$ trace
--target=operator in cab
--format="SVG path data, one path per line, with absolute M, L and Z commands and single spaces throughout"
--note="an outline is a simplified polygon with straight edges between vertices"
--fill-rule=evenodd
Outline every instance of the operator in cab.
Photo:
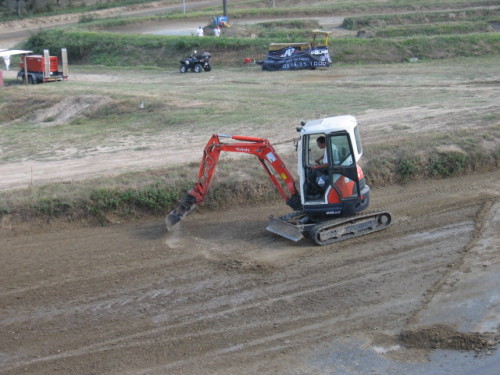
M 326 150 L 325 151 L 323 155 L 323 156 L 314 161 L 318 164 L 311 166 L 311 169 L 322 169 L 327 168 L 329 167 L 328 160 L 328 156 Z M 325 136 L 321 136 L 316 139 L 316 142 L 319 149 L 323 149 L 323 151 L 326 147 L 326 140 Z

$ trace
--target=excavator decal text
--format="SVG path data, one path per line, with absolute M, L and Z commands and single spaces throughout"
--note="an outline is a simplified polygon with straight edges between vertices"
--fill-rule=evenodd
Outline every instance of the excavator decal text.
M 236 147 L 236 150 L 242 152 L 250 152 L 250 149 L 246 148 Z

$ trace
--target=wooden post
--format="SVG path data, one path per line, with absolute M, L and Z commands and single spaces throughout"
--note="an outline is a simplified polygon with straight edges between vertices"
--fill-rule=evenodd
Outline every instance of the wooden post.
M 24 79 L 26 86 L 28 83 L 28 76 L 27 59 L 26 61 L 27 54 L 24 54 L 22 57 L 24 61 Z
M 43 50 L 44 62 L 44 66 L 43 79 L 44 83 L 46 81 L 44 80 L 50 78 L 50 72 L 51 64 L 49 50 L 45 49 Z
M 67 54 L 67 50 L 66 48 L 62 48 L 61 50 L 61 54 L 62 66 L 63 79 L 65 79 L 69 76 L 68 63 Z

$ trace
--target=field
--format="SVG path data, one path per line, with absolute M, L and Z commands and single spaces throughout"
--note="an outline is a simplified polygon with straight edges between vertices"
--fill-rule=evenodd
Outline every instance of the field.
M 24 86 L 15 82 L 16 71 L 2 72 L 7 85 L 0 89 L 0 258 L 0 374 L 449 374 L 497 374 L 500 358 L 496 349 L 500 319 L 498 284 L 500 276 L 498 166 L 500 112 L 498 54 L 434 59 L 427 58 L 390 64 L 337 62 L 329 71 L 262 72 L 257 64 L 240 64 L 233 53 L 218 55 L 212 72 L 180 74 L 175 63 L 116 67 L 79 62 L 70 67 L 70 80 L 60 83 Z M 171 233 L 164 232 L 164 215 L 195 178 L 205 142 L 215 133 L 259 136 L 269 139 L 293 170 L 296 157 L 293 142 L 299 121 L 348 113 L 358 117 L 365 152 L 362 165 L 373 188 L 372 209 L 389 209 L 395 221 L 386 231 L 325 247 L 316 247 L 306 240 L 295 244 L 266 232 L 267 217 L 288 212 L 253 158 L 230 155 L 222 157 L 209 200 Z M 387 23 L 371 27 L 363 10 L 344 17 L 362 23 L 365 33 L 389 33 Z M 339 38 L 356 35 L 356 27 L 339 29 L 342 18 L 329 25 Z M 199 20 L 169 20 L 172 29 L 191 24 L 194 30 Z M 151 20 L 128 27 L 138 33 L 154 24 Z M 234 27 L 256 29 L 250 15 Z M 123 198 L 137 193 L 133 204 Z M 5 40 L 15 35 L 10 27 Z M 224 56 L 232 61 L 224 66 Z

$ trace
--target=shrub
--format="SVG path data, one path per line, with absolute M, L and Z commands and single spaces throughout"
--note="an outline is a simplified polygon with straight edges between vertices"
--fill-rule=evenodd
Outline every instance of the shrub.
M 432 176 L 438 176 L 447 177 L 459 174 L 464 171 L 468 159 L 466 154 L 456 152 L 451 152 L 449 153 L 432 155 L 429 160 L 429 164 L 428 167 L 429 171 Z
M 85 15 L 81 15 L 78 22 L 81 23 L 86 23 L 93 22 L 95 19 L 93 15 L 89 14 Z
M 403 156 L 404 157 L 401 157 L 398 163 L 398 171 L 400 175 L 403 182 L 407 182 L 408 181 L 418 172 L 419 168 L 417 162 L 414 158 L 411 158 Z

